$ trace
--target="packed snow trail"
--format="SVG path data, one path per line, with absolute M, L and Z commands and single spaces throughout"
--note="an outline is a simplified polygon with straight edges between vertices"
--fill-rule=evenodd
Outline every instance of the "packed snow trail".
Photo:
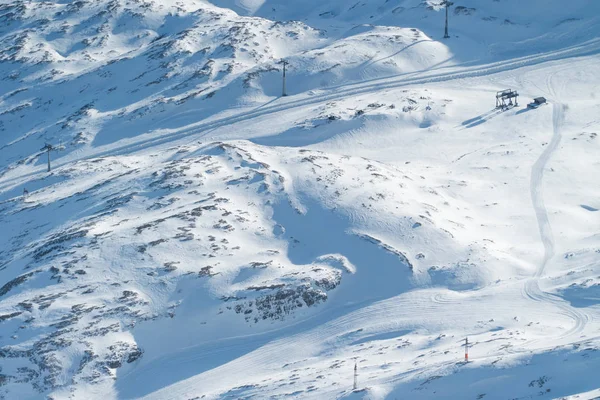
M 562 140 L 561 131 L 564 120 L 565 105 L 557 102 L 553 106 L 553 137 L 542 154 L 533 166 L 531 177 L 531 196 L 539 227 L 540 237 L 544 247 L 544 256 L 533 277 L 525 283 L 524 292 L 527 297 L 538 302 L 549 302 L 560 308 L 563 315 L 570 317 L 576 323 L 560 338 L 565 338 L 573 335 L 582 332 L 589 319 L 587 315 L 571 306 L 562 299 L 550 293 L 544 292 L 539 286 L 539 281 L 549 263 L 555 255 L 555 243 L 543 195 L 543 184 L 544 170 L 548 162 Z M 548 76 L 548 88 L 553 95 L 556 95 L 550 81 L 553 76 Z
M 553 136 L 551 141 L 534 165 L 532 169 L 531 180 L 531 196 L 539 227 L 541 240 L 544 246 L 544 257 L 535 274 L 535 278 L 539 278 L 543 273 L 548 262 L 553 258 L 555 253 L 554 246 L 554 239 L 552 234 L 552 230 L 544 200 L 542 184 L 543 182 L 544 170 L 550 158 L 561 142 L 561 136 L 560 132 L 561 126 L 564 120 L 564 106 L 556 102 L 553 106 Z

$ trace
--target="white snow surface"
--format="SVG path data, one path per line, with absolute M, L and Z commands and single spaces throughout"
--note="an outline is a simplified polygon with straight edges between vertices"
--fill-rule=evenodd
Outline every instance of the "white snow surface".
M 0 399 L 600 399 L 600 69 L 600 3 L 596 0 L 459 0 L 450 9 L 450 39 L 443 39 L 445 8 L 433 0 L 76 0 L 0 0 L 0 321 Z M 520 91 L 519 106 L 495 110 L 495 92 L 508 88 Z M 288 60 L 288 97 L 281 97 L 282 58 Z M 524 105 L 540 95 L 549 103 L 533 111 Z M 44 144 L 55 145 L 48 173 Z M 465 338 L 469 339 L 469 361 L 465 363 Z

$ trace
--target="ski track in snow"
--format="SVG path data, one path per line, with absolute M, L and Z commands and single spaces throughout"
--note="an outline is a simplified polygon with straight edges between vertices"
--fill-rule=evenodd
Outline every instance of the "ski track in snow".
M 548 91 L 552 105 L 552 122 L 553 132 L 551 140 L 535 163 L 532 168 L 530 188 L 532 201 L 539 227 L 540 236 L 544 249 L 543 259 L 539 264 L 534 276 L 525 283 L 524 291 L 525 295 L 535 301 L 552 303 L 560 308 L 562 312 L 573 320 L 573 326 L 559 338 L 564 339 L 582 333 L 589 319 L 587 314 L 572 307 L 567 302 L 553 294 L 545 292 L 540 288 L 539 281 L 542 277 L 547 266 L 555 256 L 555 242 L 547 209 L 545 204 L 543 187 L 544 173 L 549 161 L 561 143 L 562 137 L 561 131 L 564 123 L 566 106 L 557 99 L 558 95 L 552 80 L 554 74 L 549 74 L 546 81 Z

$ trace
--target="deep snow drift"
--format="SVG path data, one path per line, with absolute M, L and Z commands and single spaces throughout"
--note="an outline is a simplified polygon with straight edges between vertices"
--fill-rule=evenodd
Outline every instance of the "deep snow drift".
M 556 1 L 462 0 L 450 8 L 451 39 L 442 40 L 444 11 L 436 2 L 419 0 L 335 1 L 234 0 L 37 2 L 4 0 L 0 5 L 0 227 L 0 398 L 141 398 L 162 399 L 271 398 L 460 399 L 598 398 L 600 334 L 600 202 L 599 177 L 600 4 L 591 0 Z M 495 92 L 507 88 L 519 90 L 521 105 L 504 111 L 493 108 Z M 288 60 L 288 97 L 281 97 L 281 58 Z M 550 103 L 533 111 L 523 106 L 529 99 L 544 95 Z M 46 172 L 45 143 L 65 147 L 51 153 L 52 172 Z M 464 363 L 464 338 L 470 338 L 470 363 Z M 353 391 L 354 365 L 358 370 L 358 388 Z

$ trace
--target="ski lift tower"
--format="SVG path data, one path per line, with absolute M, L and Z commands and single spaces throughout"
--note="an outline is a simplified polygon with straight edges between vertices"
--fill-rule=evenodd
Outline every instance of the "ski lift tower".
M 287 78 L 286 74 L 287 70 L 287 66 L 289 63 L 287 60 L 283 59 L 282 58 L 283 70 L 283 79 L 282 96 L 284 97 L 288 95 L 287 92 L 287 84 L 286 80 Z
M 445 14 L 445 31 L 444 38 L 446 39 L 450 38 L 449 31 L 449 25 L 448 21 L 449 7 L 455 4 L 449 0 L 445 0 L 439 4 L 445 6 L 446 9 Z
M 64 150 L 64 146 L 60 145 L 56 146 L 54 146 L 48 143 L 46 143 L 44 147 L 39 150 L 46 152 L 47 152 L 47 167 L 48 165 L 47 171 L 49 172 L 51 171 L 50 154 L 51 151 L 55 151 Z

